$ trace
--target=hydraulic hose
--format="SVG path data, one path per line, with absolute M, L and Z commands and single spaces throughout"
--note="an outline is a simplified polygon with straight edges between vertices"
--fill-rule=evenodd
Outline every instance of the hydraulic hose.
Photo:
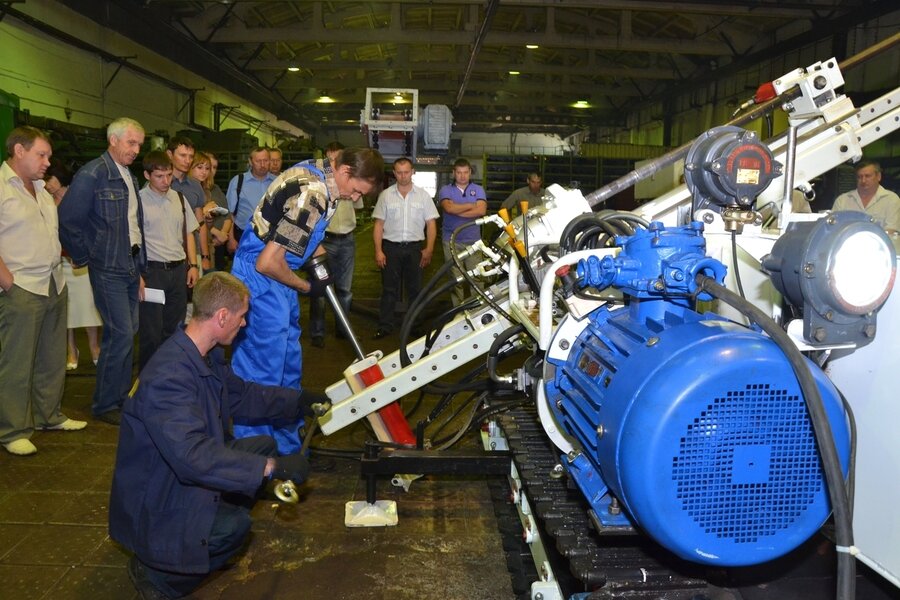
M 497 302 L 488 296 L 477 284 L 466 270 L 464 265 L 460 260 L 455 251 L 455 240 L 458 233 L 467 227 L 476 226 L 477 220 L 462 224 L 451 233 L 450 244 L 450 248 L 452 259 L 456 267 L 462 274 L 472 289 L 477 294 L 500 315 L 508 321 L 513 322 L 514 320 Z
M 496 373 L 496 369 L 500 356 L 500 350 L 504 344 L 506 344 L 508 340 L 525 331 L 524 325 L 518 323 L 505 330 L 495 338 L 489 350 L 487 357 L 487 368 L 490 379 L 498 384 L 509 385 L 510 382 L 502 380 Z
M 818 447 L 834 516 L 836 545 L 838 562 L 837 573 L 837 600 L 852 600 L 855 595 L 855 577 L 856 569 L 853 540 L 851 507 L 830 424 L 822 402 L 821 395 L 806 361 L 785 331 L 762 311 L 733 292 L 715 282 L 712 278 L 699 274 L 696 278 L 699 288 L 724 301 L 761 327 L 785 354 L 798 380 L 808 410 Z

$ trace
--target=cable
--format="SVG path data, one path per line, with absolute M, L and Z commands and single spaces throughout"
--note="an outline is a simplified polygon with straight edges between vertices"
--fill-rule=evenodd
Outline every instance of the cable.
M 508 385 L 508 383 L 499 379 L 496 373 L 496 367 L 500 357 L 500 348 L 512 338 L 525 331 L 524 325 L 518 323 L 505 330 L 495 338 L 488 352 L 487 359 L 487 366 L 488 374 L 491 380 L 499 384 Z
M 703 274 L 697 274 L 696 281 L 701 289 L 724 301 L 761 327 L 780 348 L 788 360 L 798 380 L 816 438 L 834 516 L 837 551 L 837 600 L 848 600 L 854 597 L 855 586 L 856 558 L 849 552 L 853 546 L 852 511 L 829 421 L 823 405 L 820 392 L 804 357 L 781 327 L 755 306 Z
M 738 260 L 738 256 L 736 238 L 736 231 L 731 231 L 731 238 L 732 256 L 734 273 L 737 287 L 741 298 L 746 299 L 741 280 Z
M 505 310 L 484 292 L 467 271 L 461 262 L 455 250 L 456 244 L 455 240 L 458 233 L 467 227 L 474 226 L 478 220 L 462 224 L 451 233 L 450 244 L 451 255 L 454 263 L 474 292 L 475 292 L 490 306 L 508 321 L 513 322 L 514 320 Z

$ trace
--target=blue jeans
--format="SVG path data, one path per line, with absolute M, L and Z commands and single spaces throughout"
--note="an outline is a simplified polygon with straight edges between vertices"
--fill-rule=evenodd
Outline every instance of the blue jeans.
M 344 237 L 331 237 L 327 234 L 322 243 L 327 253 L 329 267 L 331 272 L 336 295 L 345 314 L 349 315 L 352 297 L 352 283 L 355 264 L 355 240 L 352 233 Z M 324 337 L 325 327 L 325 298 L 319 297 L 310 300 L 310 320 L 309 327 L 311 337 Z M 336 321 L 336 331 L 338 326 Z
M 92 412 L 95 416 L 121 408 L 132 385 L 133 352 L 134 338 L 139 328 L 138 307 L 139 278 L 137 269 L 132 260 L 132 269 L 126 273 L 109 272 L 92 265 L 89 272 L 96 307 L 103 322 L 100 357 L 97 367 L 97 375 L 92 407 Z

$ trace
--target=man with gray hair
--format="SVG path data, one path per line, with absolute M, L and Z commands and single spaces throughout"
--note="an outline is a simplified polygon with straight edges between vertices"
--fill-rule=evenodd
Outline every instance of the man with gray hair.
M 128 169 L 139 153 L 145 137 L 144 129 L 136 120 L 118 117 L 107 128 L 108 150 L 77 171 L 63 203 L 59 205 L 60 238 L 75 266 L 88 265 L 95 303 L 103 322 L 103 329 L 92 412 L 97 419 L 113 425 L 119 425 L 120 410 L 132 385 L 132 361 L 134 337 L 139 325 L 138 315 L 140 274 L 146 261 L 143 239 L 143 214 L 137 193 L 139 189 L 137 181 Z
M 831 210 L 838 211 L 850 210 L 864 212 L 874 219 L 890 236 L 895 247 L 900 251 L 900 208 L 900 197 L 895 193 L 881 186 L 882 172 L 880 164 L 871 160 L 862 160 L 855 167 L 857 185 L 855 189 L 840 195 L 836 199 Z

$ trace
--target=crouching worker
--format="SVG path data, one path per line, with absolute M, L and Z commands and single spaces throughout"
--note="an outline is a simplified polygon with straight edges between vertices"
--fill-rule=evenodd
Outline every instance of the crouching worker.
M 194 312 L 189 323 L 163 343 L 142 371 L 137 393 L 124 404 L 109 510 L 109 530 L 112 538 L 134 553 L 128 565 L 129 576 L 143 598 L 180 598 L 198 587 L 209 573 L 219 569 L 243 547 L 251 526 L 249 512 L 259 488 L 270 478 L 302 482 L 308 474 L 308 462 L 300 455 L 277 456 L 275 440 L 266 435 L 235 440 L 231 434 L 231 417 L 294 422 L 304 414 L 312 415 L 307 400 L 299 398 L 297 390 L 247 382 L 234 374 L 225 360 L 222 345 L 229 345 L 244 324 L 249 305 L 249 290 L 232 275 L 216 271 L 198 280 L 193 292 Z

